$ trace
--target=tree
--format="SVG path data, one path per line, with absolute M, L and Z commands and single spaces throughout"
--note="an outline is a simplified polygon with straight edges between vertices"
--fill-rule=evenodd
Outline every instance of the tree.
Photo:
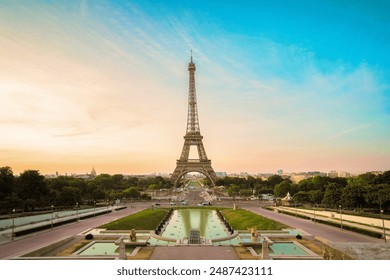
M 148 188 L 148 189 L 153 190 L 154 190 L 158 189 L 158 185 L 154 183 L 155 184 L 150 184 Z
M 271 186 L 275 186 L 283 182 L 284 180 L 281 176 L 277 175 L 273 175 L 269 177 L 267 181 L 267 184 Z
M 296 192 L 296 186 L 293 185 L 290 180 L 286 180 L 276 185 L 274 189 L 274 195 L 277 197 L 282 197 L 286 196 L 289 191 L 290 195 L 294 195 Z
M 123 189 L 124 187 L 124 176 L 121 174 L 114 174 L 111 178 L 111 179 L 113 183 L 113 187 L 116 189 Z
M 327 205 L 333 208 L 337 208 L 337 205 L 339 205 L 341 200 L 342 188 L 335 183 L 329 183 L 326 188 L 322 202 L 325 205 Z
M 129 188 L 124 190 L 123 193 L 126 198 L 139 198 L 141 195 L 139 191 L 135 187 L 131 187 Z
M 45 181 L 44 176 L 40 175 L 38 170 L 27 170 L 22 173 L 18 179 L 18 194 L 21 199 L 25 201 L 28 199 L 32 199 L 36 201 L 38 205 L 48 204 L 51 202 L 48 202 L 49 194 L 50 193 Z
M 146 200 L 150 200 L 153 198 L 151 196 L 145 193 L 141 194 L 141 199 Z
M 220 178 L 216 180 L 215 185 L 218 186 L 225 186 L 225 182 L 224 178 Z
M 309 201 L 314 204 L 320 204 L 322 201 L 324 196 L 324 192 L 321 190 L 310 190 L 308 193 L 309 197 Z
M 245 189 L 244 190 L 240 190 L 239 192 L 240 196 L 247 197 L 251 196 L 253 192 L 251 191 L 253 190 Z
M 58 176 L 60 177 L 46 179 L 47 186 L 48 186 L 50 190 L 61 191 L 62 188 L 69 185 L 70 180 L 74 178 L 71 177 L 63 176 Z
M 359 185 L 349 185 L 342 190 L 341 199 L 341 204 L 346 207 L 356 207 L 360 210 L 365 202 L 365 198 L 364 194 L 365 192 L 365 188 Z
M 376 185 L 369 185 L 366 190 L 365 197 L 367 203 L 372 204 L 379 206 L 380 209 L 386 208 L 386 206 L 390 201 L 390 184 L 380 184 Z
M 0 170 L 0 197 L 3 198 L 7 197 L 12 194 L 12 193 L 14 189 L 14 176 L 11 168 L 7 166 L 5 167 L 1 167 Z
M 105 198 L 105 194 L 104 190 L 101 189 L 101 188 L 97 188 L 93 190 L 92 195 L 93 200 L 104 200 Z
M 314 176 L 311 181 L 312 185 L 310 189 L 311 190 L 325 190 L 326 186 L 327 185 L 329 181 L 329 177 L 318 176 Z
M 75 203 L 81 203 L 81 190 L 75 187 L 63 187 L 61 191 L 57 200 L 57 204 L 59 205 L 68 206 L 73 206 L 77 204 Z
M 309 196 L 308 192 L 304 191 L 300 191 L 296 193 L 292 196 L 293 200 L 299 203 L 301 203 L 308 202 L 309 200 Z
M 237 194 L 238 195 L 240 190 L 238 186 L 234 185 L 231 185 L 228 189 L 228 194 L 230 198 L 231 196 L 234 200 Z
M 379 175 L 374 179 L 374 183 L 377 185 L 382 184 L 386 184 L 390 186 L 390 170 L 388 171 L 382 172 L 384 173 Z
M 356 207 L 360 210 L 366 202 L 365 195 L 367 189 L 367 185 L 368 187 L 372 181 L 373 183 L 376 178 L 374 174 L 369 173 L 365 173 L 360 175 L 356 177 L 350 178 L 348 181 L 348 185 L 343 189 L 342 194 L 342 199 L 341 203 L 346 207 Z
M 257 192 L 260 194 L 269 194 L 274 192 L 274 191 L 273 187 L 267 186 L 262 186 L 258 188 L 257 187 Z
M 34 210 L 36 206 L 36 200 L 31 198 L 29 198 L 24 201 L 24 211 L 34 211 Z

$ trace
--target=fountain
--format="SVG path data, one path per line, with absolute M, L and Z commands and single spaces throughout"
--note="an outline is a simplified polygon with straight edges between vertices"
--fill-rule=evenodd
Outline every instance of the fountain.
M 188 243 L 191 244 L 201 244 L 201 240 L 200 231 L 195 229 L 191 229 L 189 236 L 189 238 Z
M 150 236 L 154 239 L 156 239 L 177 244 L 205 244 L 212 245 L 213 242 L 219 242 L 232 239 L 238 236 L 238 232 L 233 230 L 231 226 L 227 222 L 219 211 L 220 210 L 198 209 L 179 209 L 172 211 L 171 216 L 165 223 L 155 231 L 150 232 Z

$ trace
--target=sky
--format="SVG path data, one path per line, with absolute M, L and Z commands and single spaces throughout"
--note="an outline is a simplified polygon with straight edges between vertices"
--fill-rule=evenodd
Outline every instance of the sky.
M 200 128 L 206 152 L 215 171 L 261 173 L 313 171 L 329 172 L 333 170 L 357 173 L 390 169 L 390 1 L 329 0 L 307 1 L 151 1 L 145 0 L 123 1 L 58 1 L 0 0 L 0 166 L 10 166 L 16 174 L 28 169 L 38 170 L 44 174 L 87 173 L 94 167 L 98 173 L 146 174 L 154 172 L 172 173 L 183 146 L 187 120 L 188 66 L 191 49 L 196 67 L 196 85 Z

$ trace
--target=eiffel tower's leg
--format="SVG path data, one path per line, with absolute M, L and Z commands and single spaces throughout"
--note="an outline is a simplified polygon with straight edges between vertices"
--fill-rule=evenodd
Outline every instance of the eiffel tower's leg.
M 183 172 L 183 168 L 178 166 L 177 166 L 174 171 L 170 179 L 171 183 L 173 183 L 174 187 L 176 188 L 177 185 L 181 175 L 179 175 Z
M 213 169 L 210 164 L 209 166 L 205 167 L 205 171 L 209 176 L 212 186 L 215 186 L 215 182 L 217 181 L 217 177 Z
M 180 160 L 188 160 L 189 156 L 191 143 L 190 142 L 187 138 L 184 143 L 184 144 L 181 155 Z
M 203 144 L 202 140 L 198 140 L 197 142 L 197 146 L 199 158 L 202 162 L 202 160 L 207 160 L 207 157 L 205 149 L 203 145 Z

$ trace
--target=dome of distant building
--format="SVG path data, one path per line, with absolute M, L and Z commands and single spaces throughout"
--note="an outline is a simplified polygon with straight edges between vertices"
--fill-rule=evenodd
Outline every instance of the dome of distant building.
M 90 174 L 92 178 L 93 177 L 96 177 L 96 172 L 94 167 L 93 167 Z

